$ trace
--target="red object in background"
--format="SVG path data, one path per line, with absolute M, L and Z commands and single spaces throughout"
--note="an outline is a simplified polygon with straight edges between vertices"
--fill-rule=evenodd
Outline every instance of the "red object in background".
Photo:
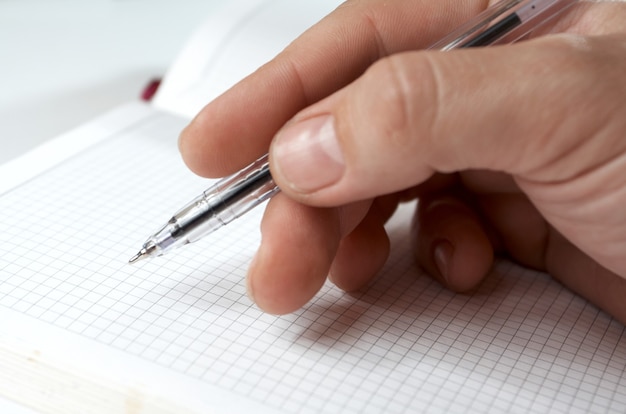
M 156 78 L 151 80 L 143 90 L 141 94 L 141 99 L 144 101 L 150 101 L 156 93 L 161 82 L 161 78 Z

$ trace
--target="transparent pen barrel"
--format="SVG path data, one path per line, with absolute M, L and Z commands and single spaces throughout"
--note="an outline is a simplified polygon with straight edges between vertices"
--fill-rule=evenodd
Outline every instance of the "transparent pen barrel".
M 279 191 L 270 174 L 268 157 L 266 155 L 239 172 L 223 179 L 207 190 L 175 215 L 172 220 L 176 222 L 178 227 L 177 231 L 186 238 L 185 243 L 193 242 L 238 218 Z
M 500 20 L 504 16 L 511 12 L 527 0 L 502 0 L 497 2 L 484 11 L 479 15 L 465 24 L 457 28 L 456 30 L 429 47 L 429 49 L 445 51 L 462 47 L 468 42 L 472 40 L 485 30 Z
M 454 49 L 488 44 L 511 43 L 516 41 L 538 27 L 538 22 L 544 22 L 577 1 L 575 0 L 502 0 L 495 3 L 478 16 L 429 47 L 429 49 L 446 51 Z M 494 28 L 500 28 L 503 30 L 488 30 Z

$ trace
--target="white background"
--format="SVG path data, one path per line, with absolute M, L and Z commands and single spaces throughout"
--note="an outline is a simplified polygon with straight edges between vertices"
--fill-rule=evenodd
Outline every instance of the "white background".
M 224 0 L 2 0 L 0 4 L 0 164 L 25 152 L 40 143 L 95 117 L 106 110 L 139 97 L 142 90 L 151 78 L 162 76 L 189 36 Z

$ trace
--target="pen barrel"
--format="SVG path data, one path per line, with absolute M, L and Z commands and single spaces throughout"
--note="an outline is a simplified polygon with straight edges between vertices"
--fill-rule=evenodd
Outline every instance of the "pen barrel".
M 236 219 L 266 200 L 280 190 L 273 181 L 270 173 L 268 156 L 266 155 L 234 175 L 224 178 L 215 184 L 177 213 L 170 221 L 177 223 L 172 235 L 175 239 L 178 235 L 186 237 L 184 243 L 194 242 L 199 239 Z
M 272 179 L 269 167 L 269 160 L 267 154 L 244 169 L 233 175 L 222 180 L 204 193 L 207 203 L 213 211 L 219 221 L 224 225 L 241 216 L 250 210 L 268 199 L 280 190 Z
M 279 191 L 272 178 L 269 169 L 269 157 L 265 155 L 239 172 L 218 182 L 174 215 L 169 222 L 146 241 L 141 254 L 160 255 L 176 247 L 195 241 L 238 218 Z M 430 49 L 447 50 L 511 42 L 518 40 L 578 0 L 501 0 L 449 35 L 430 47 Z
M 492 5 L 467 23 L 429 47 L 429 49 L 445 51 L 461 48 L 499 44 L 512 43 L 520 39 L 550 19 L 575 2 L 577 0 L 501 0 Z
M 502 0 L 497 2 L 469 21 L 438 41 L 429 47 L 429 49 L 445 51 L 466 47 L 465 45 L 472 42 L 475 38 L 479 36 L 486 30 L 514 13 L 517 8 L 529 0 Z

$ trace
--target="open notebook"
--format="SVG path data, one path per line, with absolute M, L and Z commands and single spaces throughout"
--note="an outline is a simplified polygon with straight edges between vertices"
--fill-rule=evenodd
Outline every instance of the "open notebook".
M 167 256 L 129 266 L 127 262 L 147 233 L 209 184 L 185 169 L 176 150 L 177 134 L 197 107 L 272 55 L 301 30 L 334 7 L 337 1 L 301 2 L 252 0 L 233 2 L 197 33 L 171 70 L 156 105 L 129 104 L 62 137 L 0 169 L 0 394 L 44 412 L 300 413 L 515 412 L 597 412 L 626 410 L 626 345 L 624 326 L 549 278 L 504 261 L 496 264 L 490 277 L 472 295 L 455 295 L 418 271 L 410 255 L 407 228 L 412 206 L 403 206 L 388 225 L 394 248 L 382 274 L 365 290 L 349 295 L 328 284 L 305 308 L 285 317 L 262 314 L 245 295 L 244 274 L 258 243 L 261 207 L 202 241 Z M 261 38 L 259 47 L 248 46 Z

